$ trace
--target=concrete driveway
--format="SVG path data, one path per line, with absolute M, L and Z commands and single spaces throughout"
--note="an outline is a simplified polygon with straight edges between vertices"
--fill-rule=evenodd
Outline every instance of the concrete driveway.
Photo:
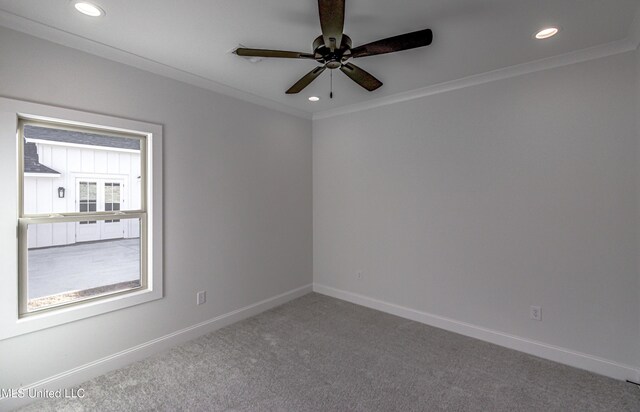
M 28 295 L 30 300 L 58 294 L 101 287 L 140 279 L 140 246 L 138 237 L 131 239 L 120 239 L 63 246 L 29 250 L 28 257 Z

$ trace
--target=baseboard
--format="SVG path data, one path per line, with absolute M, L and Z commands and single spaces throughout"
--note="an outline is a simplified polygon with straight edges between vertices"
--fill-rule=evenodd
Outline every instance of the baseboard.
M 444 317 L 390 303 L 358 294 L 314 283 L 312 291 L 415 321 L 471 337 L 553 361 L 621 380 L 636 380 L 640 375 L 640 369 L 635 367 L 573 350 L 528 339 Z
M 309 284 L 216 317 L 122 351 L 22 387 L 25 393 L 30 390 L 54 390 L 72 387 L 100 375 L 142 359 L 226 326 L 255 315 L 309 293 L 312 291 L 312 285 Z M 0 411 L 10 410 L 27 404 L 36 400 L 25 397 L 23 398 L 0 398 Z

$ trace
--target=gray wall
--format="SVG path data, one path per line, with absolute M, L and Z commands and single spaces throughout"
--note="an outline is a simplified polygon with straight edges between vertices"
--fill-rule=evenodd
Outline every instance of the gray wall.
M 623 54 L 511 78 L 341 116 L 313 121 L 314 279 L 316 283 L 468 323 L 559 346 L 630 365 L 639 365 L 640 315 L 638 264 L 638 172 L 636 116 L 636 54 Z M 542 305 L 543 322 L 529 320 L 529 305 Z
M 638 140 L 637 141 L 637 184 L 638 206 L 638 220 L 637 225 L 638 229 L 637 240 L 639 244 L 637 249 L 638 269 L 639 278 L 638 283 L 639 284 L 638 291 L 639 296 L 638 300 L 640 303 L 640 45 L 636 52 L 636 86 L 637 90 L 636 99 L 636 123 Z M 638 350 L 637 355 L 637 364 L 640 365 L 640 338 L 637 343 Z M 640 304 L 638 309 L 640 312 Z
M 311 121 L 280 113 L 99 58 L 0 27 L 0 95 L 59 106 L 164 124 L 164 247 L 165 299 L 7 340 L 0 341 L 0 388 L 13 388 L 39 380 L 259 301 L 311 283 L 312 279 L 312 232 Z M 197 290 L 208 290 L 207 303 L 201 307 L 194 304 Z M 3 188 L 10 190 L 15 184 L 0 177 Z

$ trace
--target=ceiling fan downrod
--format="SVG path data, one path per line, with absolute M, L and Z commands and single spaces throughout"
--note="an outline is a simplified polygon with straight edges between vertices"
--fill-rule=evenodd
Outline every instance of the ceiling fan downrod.
M 332 75 L 333 71 L 331 71 L 330 74 L 330 99 L 334 98 L 333 97 L 332 80 Z

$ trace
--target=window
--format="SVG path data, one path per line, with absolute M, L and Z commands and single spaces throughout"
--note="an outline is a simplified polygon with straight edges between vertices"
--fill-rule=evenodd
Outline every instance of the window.
M 19 197 L 21 201 L 19 249 L 23 257 L 19 264 L 20 316 L 24 317 L 37 312 L 93 299 L 98 299 L 143 288 L 147 283 L 147 273 L 142 256 L 146 242 L 146 191 L 142 186 L 146 181 L 144 168 L 147 138 L 143 135 L 119 133 L 98 128 L 83 128 L 62 123 L 20 119 L 18 136 L 23 156 L 19 173 L 21 180 Z M 58 177 L 39 177 L 40 166 L 58 172 Z
M 13 143 L 5 138 L 0 140 L 0 173 L 8 173 L 5 164 L 11 164 L 17 177 L 16 195 L 17 237 L 13 239 L 0 232 L 0 240 L 9 246 L 0 250 L 0 257 L 5 262 L 15 261 L 15 269 L 7 268 L 9 275 L 0 277 L 0 339 L 162 298 L 162 188 L 161 147 L 162 129 L 158 125 L 0 98 L 0 136 L 15 136 Z M 11 216 L 6 210 L 0 210 L 0 226 L 5 226 Z M 11 145 L 18 154 L 11 160 Z M 9 259 L 12 250 L 19 252 Z
M 77 202 L 79 207 L 79 212 L 97 212 L 97 187 L 96 189 L 97 184 L 94 182 L 79 182 Z M 81 221 L 80 224 L 95 224 L 97 221 Z M 23 194 L 24 197 L 24 191 Z
M 120 211 L 120 206 L 121 198 L 120 183 L 111 182 L 109 183 L 105 183 L 105 211 Z M 117 223 L 121 221 L 118 218 L 113 220 L 106 220 L 105 223 Z

